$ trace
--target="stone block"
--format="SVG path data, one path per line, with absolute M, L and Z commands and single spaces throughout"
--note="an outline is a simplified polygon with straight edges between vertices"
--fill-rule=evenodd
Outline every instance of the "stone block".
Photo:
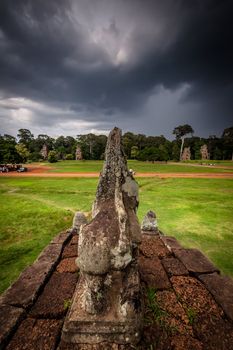
M 175 276 L 188 275 L 188 271 L 181 261 L 171 256 L 172 257 L 166 257 L 161 260 L 163 266 L 167 273 L 169 277 Z
M 56 269 L 57 271 L 61 273 L 66 272 L 74 273 L 79 271 L 79 269 L 75 262 L 76 258 L 74 257 L 70 257 L 72 258 L 66 258 L 61 260 Z
M 176 239 L 176 238 L 169 236 L 161 236 L 160 238 L 168 249 L 170 250 L 168 251 L 173 251 L 173 249 L 182 249 L 182 247 Z
M 186 335 L 193 336 L 192 328 L 189 322 L 188 316 L 186 314 L 184 309 L 181 304 L 178 300 L 176 294 L 171 290 L 164 290 L 156 292 L 156 301 L 160 310 L 162 310 L 160 317 L 160 322 L 165 325 L 169 329 L 175 328 L 176 333 Z
M 25 315 L 26 314 L 24 309 L 8 305 L 6 305 L 0 304 L 0 348 L 1 350 L 4 346 L 9 337 L 13 332 L 16 328 L 21 320 Z
M 171 287 L 169 280 L 165 271 L 160 261 L 157 257 L 150 258 L 146 258 L 142 256 L 140 257 L 139 258 L 139 268 L 141 280 L 146 283 L 148 287 L 151 287 L 157 289 L 155 290 L 160 290 L 167 289 Z
M 61 255 L 62 249 L 62 244 L 49 244 L 49 245 L 44 248 L 44 249 L 40 254 L 37 259 L 39 261 L 45 261 L 49 264 L 53 264 L 53 265 L 57 263 Z
M 67 342 L 81 344 L 83 343 L 94 344 L 105 342 L 122 344 L 129 343 L 133 344 L 137 343 L 140 338 L 139 330 L 142 328 L 140 299 L 139 298 L 140 293 L 139 276 L 131 272 L 131 267 L 129 267 L 128 272 L 122 280 L 121 272 L 117 271 L 113 272 L 111 278 L 111 283 L 106 291 L 107 295 L 105 301 L 106 307 L 104 311 L 97 314 L 88 314 L 83 307 L 83 296 L 85 289 L 86 280 L 82 277 L 80 278 L 75 291 L 71 307 L 66 317 L 63 328 L 62 337 L 62 341 Z M 119 290 L 121 293 L 119 299 Z
M 205 314 L 195 317 L 198 319 L 193 324 L 193 328 L 196 336 L 203 344 L 204 349 L 213 350 L 221 349 L 226 350 L 233 350 L 233 325 L 229 322 L 220 317 L 215 317 L 211 315 L 211 309 L 210 312 L 204 315 Z
M 78 245 L 79 235 L 78 234 L 74 234 L 72 237 L 70 244 L 74 245 Z
M 32 308 L 30 312 L 30 316 L 36 318 L 52 318 L 56 319 L 61 318 L 65 315 L 70 304 L 77 281 L 78 277 L 76 274 L 66 273 L 54 273 L 51 277 L 49 281 L 46 285 L 42 293 L 38 298 L 35 304 Z
M 203 350 L 208 348 L 204 348 L 202 343 L 198 340 L 192 337 L 183 335 L 175 335 L 177 336 L 173 336 L 171 340 L 171 348 L 174 350 Z
M 223 314 L 222 310 L 217 304 L 214 299 L 208 291 L 200 281 L 193 277 L 183 276 L 175 276 L 170 279 L 177 296 L 179 300 L 184 306 L 188 310 L 193 310 L 193 318 L 195 315 L 196 321 L 198 317 L 208 315 L 212 318 L 220 318 Z
M 19 277 L 4 293 L 1 298 L 1 299 L 5 304 L 27 308 L 33 304 L 37 297 L 40 291 L 51 274 L 61 254 L 62 248 L 62 244 L 50 244 L 45 248 L 34 263 L 23 271 Z
M 225 276 L 221 276 L 215 273 L 211 274 L 200 275 L 199 278 L 201 281 L 209 291 L 214 297 L 217 302 L 222 308 L 227 316 L 232 322 L 233 320 L 233 282 L 230 278 Z
M 168 249 L 167 248 L 158 236 L 143 235 L 142 240 L 142 241 L 139 247 L 139 251 L 146 257 L 156 257 L 158 256 L 160 258 L 167 256 L 170 254 Z
M 64 244 L 68 242 L 68 241 L 72 236 L 72 232 L 71 230 L 67 230 L 67 231 L 62 232 L 55 237 L 51 242 L 51 244 L 62 244 L 64 247 Z
M 77 243 L 76 245 L 70 243 L 70 244 L 65 247 L 62 254 L 62 258 L 64 258 L 77 257 L 78 251 Z
M 77 344 L 67 343 L 63 341 L 61 341 L 57 349 L 58 350 L 130 350 L 134 349 L 130 346 L 125 346 L 127 345 L 122 346 L 117 344 L 104 342 L 105 343 L 93 344 Z
M 208 260 L 206 256 L 196 249 L 174 249 L 173 251 L 175 256 L 182 262 L 189 272 L 196 274 L 207 273 L 215 272 L 219 272 L 219 270 Z
M 42 320 L 44 319 L 39 320 L 28 318 L 22 322 L 19 327 L 17 331 L 7 347 L 7 350 L 30 350 L 34 349 L 39 350 L 54 350 L 59 337 L 62 325 L 62 320 L 52 320 L 54 319 L 46 320 Z

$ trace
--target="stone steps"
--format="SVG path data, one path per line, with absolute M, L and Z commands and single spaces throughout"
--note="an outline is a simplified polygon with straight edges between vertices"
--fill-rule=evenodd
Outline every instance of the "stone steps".
M 221 275 L 216 267 L 197 249 L 183 249 L 174 237 L 155 235 L 148 235 L 144 232 L 139 254 L 139 266 L 145 310 L 144 328 L 141 342 L 137 345 L 137 349 L 201 349 L 233 350 L 233 281 L 229 278 Z M 92 350 L 113 349 L 117 350 L 134 349 L 129 345 L 121 345 L 104 343 L 93 345 L 84 344 L 76 345 L 68 344 L 61 341 L 61 332 L 64 319 L 71 302 L 72 297 L 78 278 L 78 272 L 74 267 L 74 261 L 76 257 L 78 234 L 68 231 L 60 234 L 45 248 L 33 265 L 24 270 L 19 278 L 0 298 L 0 348 L 9 350 L 54 349 L 65 350 L 69 349 Z

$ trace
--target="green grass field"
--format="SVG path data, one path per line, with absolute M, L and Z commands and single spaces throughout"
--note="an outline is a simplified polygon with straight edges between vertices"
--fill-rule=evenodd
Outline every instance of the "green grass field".
M 25 178 L 0 178 L 0 205 L 1 209 L 0 224 L 0 293 L 9 286 L 11 282 L 15 280 L 24 267 L 33 262 L 40 252 L 58 232 L 71 226 L 73 214 L 76 210 L 90 211 L 94 197 L 98 180 L 81 178 Z M 229 179 L 179 179 L 137 178 L 140 188 L 140 202 L 138 214 L 140 221 L 148 210 L 153 209 L 157 214 L 160 228 L 165 234 L 175 236 L 185 247 L 196 247 L 201 250 L 225 273 L 233 277 L 233 234 L 232 230 L 233 224 L 232 210 L 233 204 L 233 181 Z
M 144 162 L 133 160 L 128 160 L 128 166 L 137 172 L 156 172 L 167 173 L 176 172 L 199 173 L 206 173 L 229 172 L 233 172 L 233 167 L 230 169 L 223 169 L 207 167 L 201 166 L 197 164 L 197 166 L 191 166 L 187 164 L 183 163 L 174 163 L 170 164 L 155 162 L 156 163 L 148 162 Z M 60 161 L 56 163 L 38 163 L 36 164 L 42 166 L 44 165 L 49 166 L 53 169 L 48 170 L 48 172 L 94 172 L 100 172 L 103 165 L 103 161 L 87 161 Z M 224 166 L 229 165 L 224 163 Z

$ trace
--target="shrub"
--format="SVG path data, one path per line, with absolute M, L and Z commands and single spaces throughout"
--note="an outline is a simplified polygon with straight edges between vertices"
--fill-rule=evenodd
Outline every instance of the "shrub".
M 66 160 L 73 160 L 74 158 L 72 154 L 67 154 L 66 156 Z
M 48 155 L 48 161 L 51 163 L 57 162 L 57 155 L 55 151 L 50 151 Z

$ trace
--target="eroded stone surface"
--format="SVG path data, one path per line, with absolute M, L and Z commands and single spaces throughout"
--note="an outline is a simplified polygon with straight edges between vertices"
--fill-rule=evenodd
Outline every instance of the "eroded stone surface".
M 204 348 L 202 343 L 198 340 L 188 336 L 182 335 L 178 335 L 171 338 L 171 346 L 172 350 L 206 350 L 206 348 Z
M 178 300 L 174 292 L 169 290 L 159 291 L 156 294 L 156 298 L 160 309 L 164 311 L 164 313 L 161 317 L 161 321 L 165 322 L 173 331 L 173 333 L 177 333 L 185 335 L 193 336 L 192 328 L 189 321 L 188 317 L 183 308 L 181 304 Z
M 204 273 L 219 272 L 219 270 L 208 260 L 206 256 L 202 254 L 199 250 L 195 249 L 174 249 L 173 251 L 175 255 L 184 265 L 187 269 L 189 271 L 197 274 Z
M 0 349 L 2 349 L 3 345 L 4 345 L 11 334 L 17 326 L 20 321 L 25 315 L 25 310 L 21 308 L 13 307 L 14 306 L 4 305 L 0 304 Z
M 142 231 L 146 231 L 147 233 L 149 232 L 151 234 L 158 234 L 158 226 L 157 222 L 156 215 L 152 210 L 148 211 L 143 220 L 141 226 Z
M 156 237 L 149 236 L 147 235 L 143 235 L 142 237 L 142 241 L 139 247 L 140 252 L 146 257 L 153 257 L 157 256 L 160 258 L 170 255 L 169 251 L 167 248 L 158 236 Z
M 197 316 L 196 322 L 194 322 L 193 327 L 196 336 L 200 339 L 204 346 L 204 349 L 209 350 L 214 350 L 218 349 L 225 350 L 233 350 L 233 325 L 228 322 L 220 317 L 214 317 L 211 315 L 202 315 Z
M 62 324 L 62 321 L 56 320 L 39 320 L 28 318 L 22 322 L 18 329 L 13 338 L 7 347 L 7 350 L 30 350 L 34 349 L 41 350 L 50 350 L 55 349 L 55 346 L 58 339 Z
M 74 234 L 71 240 L 70 244 L 72 245 L 76 245 L 76 248 L 78 243 L 79 238 L 78 234 Z
M 105 153 L 106 157 L 102 172 L 100 177 L 92 212 L 93 218 L 89 224 L 81 226 L 79 235 L 77 264 L 82 272 L 75 294 L 72 305 L 63 327 L 63 340 L 75 343 L 99 343 L 105 341 L 121 343 L 134 343 L 138 342 L 140 335 L 142 307 L 140 301 L 141 294 L 138 267 L 136 262 L 138 253 L 137 245 L 141 242 L 141 232 L 136 213 L 138 202 L 138 185 L 128 170 L 122 144 L 121 130 L 114 128 L 109 135 Z M 58 272 L 67 259 L 63 259 L 57 268 Z
M 30 313 L 30 317 L 43 318 L 52 318 L 57 319 L 62 317 L 67 311 L 70 306 L 71 300 L 77 281 L 78 277 L 76 274 L 68 273 L 54 273 L 49 281 L 46 285 L 42 293 L 39 297 L 32 309 Z
M 82 212 L 76 212 L 73 219 L 73 225 L 72 227 L 77 229 L 78 230 L 79 230 L 81 226 L 87 224 L 88 222 L 86 217 L 84 213 Z
M 59 259 L 63 248 L 63 244 L 61 243 L 57 244 L 50 244 L 46 247 L 44 249 L 38 257 L 37 260 L 40 261 L 44 261 L 48 263 L 46 264 L 52 264 L 54 265 Z
M 186 308 L 192 308 L 195 314 L 211 314 L 217 317 L 219 315 L 223 315 L 222 311 L 215 301 L 211 295 L 206 289 L 201 282 L 199 282 L 196 278 L 185 276 L 175 276 L 170 279 L 172 283 L 174 289 L 179 299 Z
M 164 257 L 162 260 L 162 262 L 163 266 L 167 273 L 169 277 L 175 276 L 188 275 L 188 271 L 185 267 L 178 259 L 171 256 L 169 257 Z
M 11 287 L 7 289 L 5 293 L 1 296 L 4 303 L 8 304 L 22 307 L 27 308 L 32 305 L 39 293 L 39 292 L 44 285 L 49 276 L 52 271 L 55 264 L 54 262 L 50 261 L 50 263 L 44 259 L 43 260 L 39 260 L 22 272 L 17 281 L 13 283 Z
M 54 238 L 51 242 L 51 244 L 60 244 L 64 245 L 72 236 L 72 232 L 71 230 L 67 230 L 67 231 L 62 232 Z
M 199 278 L 204 284 L 205 286 L 214 297 L 216 301 L 217 301 L 224 311 L 227 316 L 233 321 L 233 282 L 230 278 L 225 276 L 221 276 L 215 273 L 213 274 L 200 275 Z
M 233 325 L 225 320 L 223 311 L 217 304 L 211 295 L 203 285 L 195 278 L 185 276 L 181 277 L 172 277 L 171 280 L 176 293 L 185 310 L 194 331 L 195 336 L 199 338 L 204 345 L 204 349 L 231 349 L 231 346 L 233 338 Z
M 75 262 L 76 257 L 72 257 L 70 258 L 66 258 L 61 260 L 56 269 L 57 271 L 61 273 L 66 272 L 74 273 L 79 271 L 79 269 Z
M 51 274 L 61 254 L 62 248 L 62 244 L 49 244 L 41 253 L 36 261 L 30 266 L 24 270 L 16 281 L 5 292 L 1 297 L 2 301 L 6 304 L 18 306 L 25 308 L 27 308 L 32 305 L 38 295 L 39 292 Z
M 63 341 L 62 340 L 57 349 L 58 350 L 123 350 L 132 349 L 131 347 L 121 346 L 117 344 L 111 344 L 106 342 L 98 344 L 76 344 L 66 343 Z
M 173 251 L 175 249 L 183 249 L 182 247 L 176 239 L 176 238 L 169 236 L 161 236 L 160 238 L 168 249 L 171 251 Z
M 62 254 L 62 258 L 78 257 L 77 256 L 77 241 L 75 246 L 72 241 L 71 243 L 70 241 L 70 244 L 65 247 Z M 72 239 L 73 241 L 73 238 Z
M 145 282 L 148 287 L 154 288 L 158 290 L 165 289 L 167 289 L 171 287 L 169 280 L 165 271 L 160 261 L 157 257 L 150 258 L 146 258 L 140 255 L 139 260 L 139 268 L 141 279 L 144 283 Z

